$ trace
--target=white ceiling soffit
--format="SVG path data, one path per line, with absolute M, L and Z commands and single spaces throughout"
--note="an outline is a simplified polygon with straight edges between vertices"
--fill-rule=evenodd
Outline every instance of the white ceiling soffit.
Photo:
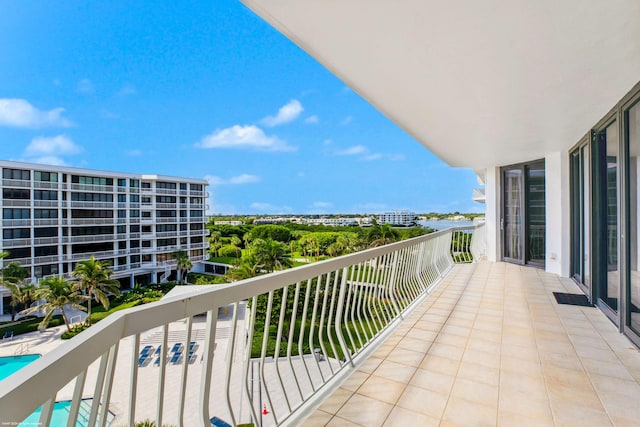
M 636 0 L 454 0 L 448 1 L 436 0 L 240 0 L 313 57 L 426 147 L 451 165 L 478 168 L 542 158 L 546 153 L 569 149 L 640 79 L 640 1 Z

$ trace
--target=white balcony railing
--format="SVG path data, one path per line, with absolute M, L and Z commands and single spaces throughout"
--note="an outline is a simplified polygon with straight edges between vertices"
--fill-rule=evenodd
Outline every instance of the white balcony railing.
M 209 426 L 213 414 L 233 424 L 252 422 L 256 425 L 293 425 L 300 422 L 320 397 L 336 387 L 340 379 L 352 372 L 394 325 L 445 276 L 456 260 L 467 262 L 482 252 L 484 245 L 484 225 L 475 227 L 452 229 L 292 269 L 256 277 L 225 286 L 210 286 L 162 301 L 117 312 L 4 380 L 0 389 L 0 413 L 5 420 L 23 420 L 41 406 L 39 425 L 50 425 L 53 404 L 58 400 L 71 400 L 68 425 L 75 425 L 82 401 L 87 406 L 88 425 L 104 425 L 108 416 L 115 416 L 114 425 L 131 425 L 146 418 L 153 419 L 157 425 L 169 424 Z M 140 359 L 141 344 L 161 345 L 163 350 L 146 362 Z M 170 362 L 169 343 L 184 346 L 183 355 Z M 191 342 L 195 343 L 193 356 L 188 351 Z M 269 412 L 262 414 L 264 404 Z

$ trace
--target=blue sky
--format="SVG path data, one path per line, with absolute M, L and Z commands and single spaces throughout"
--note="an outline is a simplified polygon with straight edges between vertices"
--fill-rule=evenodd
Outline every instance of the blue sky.
M 126 1 L 73 2 L 15 1 L 0 0 L 0 139 L 1 159 L 60 164 L 96 169 L 205 178 L 210 181 L 210 212 L 228 214 L 324 213 L 377 213 L 391 209 L 409 209 L 418 212 L 479 212 L 484 206 L 471 201 L 471 190 L 478 185 L 473 171 L 448 167 L 292 43 L 235 0 L 162 2 Z

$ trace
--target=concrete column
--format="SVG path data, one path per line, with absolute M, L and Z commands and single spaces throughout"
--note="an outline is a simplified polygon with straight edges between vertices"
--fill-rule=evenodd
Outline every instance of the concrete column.
M 494 262 L 501 260 L 500 233 L 500 206 L 501 200 L 500 196 L 501 192 L 500 185 L 500 167 L 490 167 L 485 170 L 485 199 L 486 211 L 485 215 L 486 219 L 487 245 L 487 260 Z
M 158 283 L 158 275 L 155 271 L 151 273 L 151 283 Z
M 135 274 L 132 273 L 130 276 L 130 283 L 129 285 L 130 289 L 133 289 L 135 285 Z
M 546 251 L 545 270 L 565 277 L 570 277 L 570 241 L 571 237 L 570 228 L 570 170 L 569 156 L 567 152 L 555 152 L 545 156 L 545 191 L 546 223 L 546 236 L 545 241 Z

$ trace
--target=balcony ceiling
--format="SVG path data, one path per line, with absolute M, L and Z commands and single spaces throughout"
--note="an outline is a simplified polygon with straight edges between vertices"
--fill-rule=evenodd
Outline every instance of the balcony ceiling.
M 423 145 L 451 165 L 476 168 L 513 163 L 543 157 L 546 153 L 569 149 L 640 80 L 640 2 L 633 0 L 602 1 L 598 0 L 468 0 L 446 1 L 422 0 L 352 0 L 330 1 L 268 0 L 240 0 L 313 57 Z

